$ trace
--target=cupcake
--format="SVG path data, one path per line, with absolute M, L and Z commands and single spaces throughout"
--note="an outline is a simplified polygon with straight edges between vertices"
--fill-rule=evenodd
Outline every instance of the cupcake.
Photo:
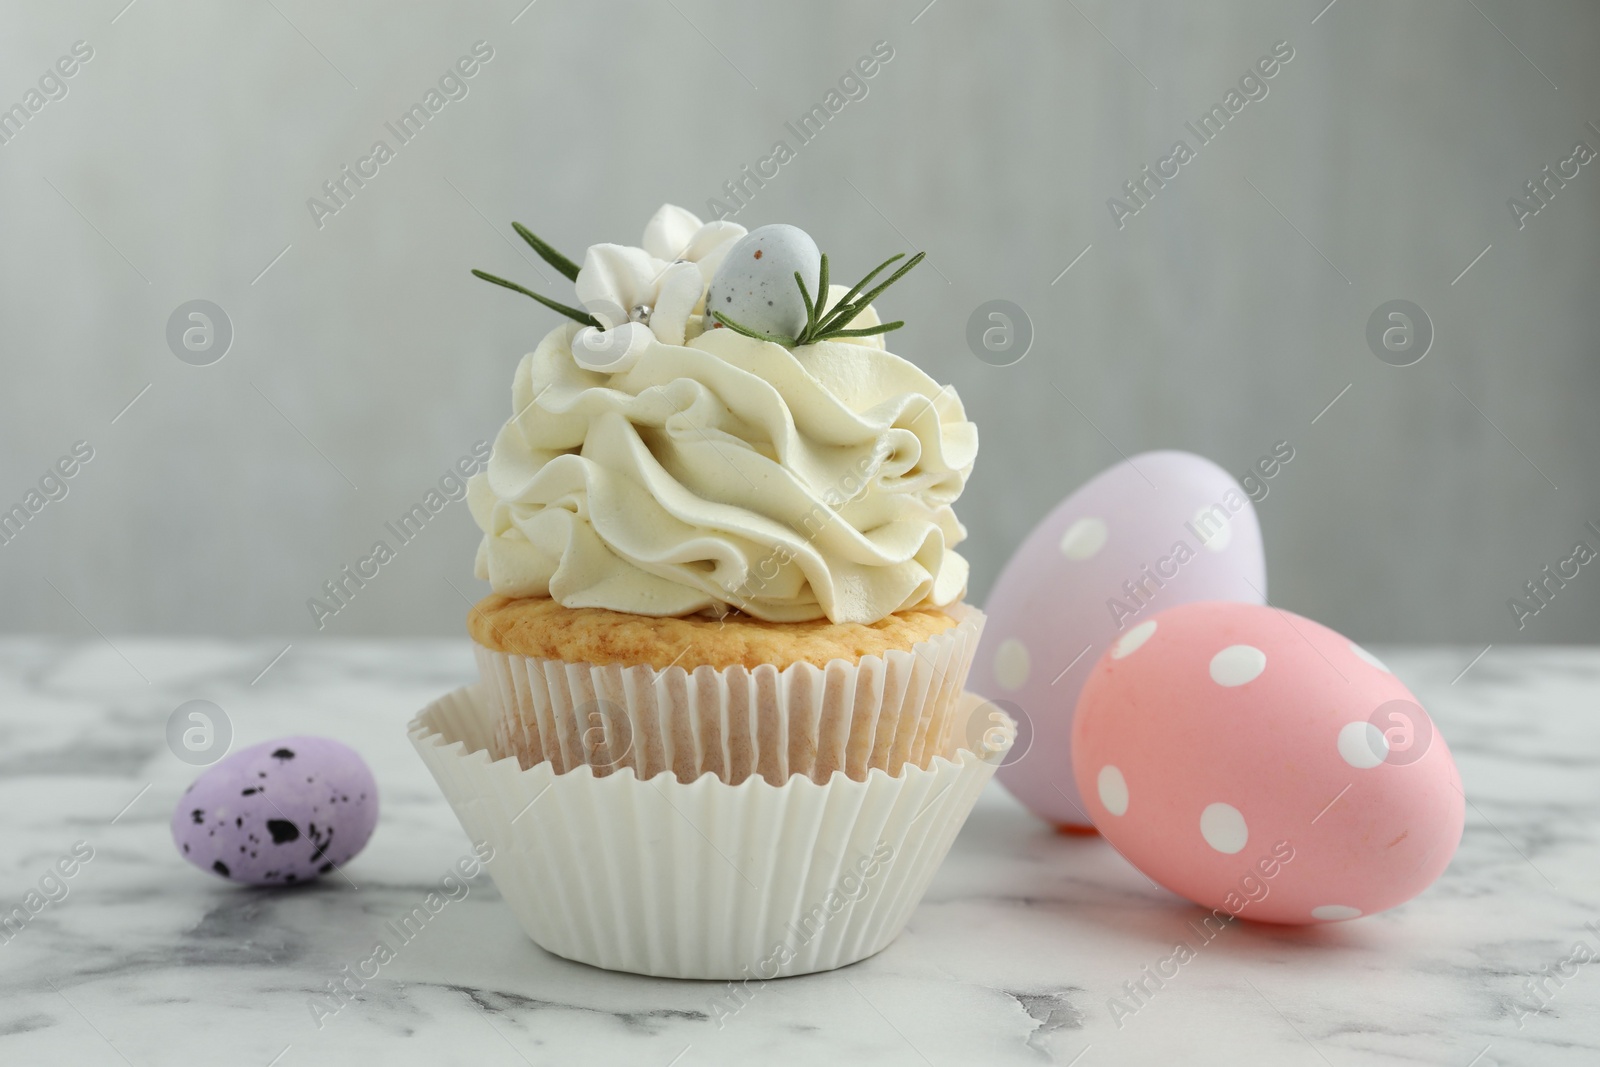
M 777 786 L 798 773 L 824 784 L 838 770 L 858 782 L 874 767 L 895 775 L 906 762 L 923 768 L 944 747 L 981 626 L 982 614 L 962 602 L 968 566 L 955 549 L 966 533 L 951 509 L 973 467 L 978 438 L 955 393 L 885 347 L 883 336 L 902 323 L 881 323 L 869 300 L 916 264 L 892 259 L 852 289 L 828 284 L 826 260 L 806 233 L 790 225 L 745 229 L 666 206 L 646 226 L 642 248 L 593 245 L 580 268 L 522 230 L 553 264 L 574 276 L 580 304 L 516 369 L 511 410 L 486 468 L 469 484 L 468 503 L 483 534 L 475 569 L 494 589 L 470 614 L 469 627 L 496 719 L 496 750 L 528 767 L 548 760 L 558 772 L 586 764 L 602 775 L 628 766 L 648 778 L 666 769 L 686 783 L 708 772 L 733 785 L 754 774 Z
M 754 981 L 839 967 L 880 951 L 900 933 L 1014 734 L 1010 720 L 963 688 L 984 616 L 963 602 L 968 567 L 954 549 L 966 534 L 951 509 L 973 466 L 978 438 L 956 395 L 883 345 L 899 322 L 881 323 L 870 302 L 922 258 L 890 259 L 851 288 L 829 285 L 827 257 L 796 227 L 745 229 L 666 206 L 648 223 L 642 248 L 597 244 L 579 266 L 518 225 L 519 234 L 577 287 L 577 308 L 479 271 L 479 277 L 526 294 L 574 320 L 551 331 L 515 371 L 512 413 L 467 497 L 483 535 L 475 570 L 493 589 L 468 615 L 482 680 L 433 703 L 411 723 L 410 737 L 470 836 L 493 849 L 489 874 L 533 941 L 566 959 L 650 975 Z

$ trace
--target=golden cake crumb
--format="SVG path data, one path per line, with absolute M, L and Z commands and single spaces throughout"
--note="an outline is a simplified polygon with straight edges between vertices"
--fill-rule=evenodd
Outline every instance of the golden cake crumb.
M 737 613 L 721 619 L 700 616 L 664 618 L 617 612 L 600 608 L 566 608 L 547 596 L 515 598 L 491 593 L 468 613 L 468 631 L 475 642 L 497 652 L 577 663 L 647 665 L 660 669 L 675 665 L 691 671 L 703 665 L 718 669 L 739 665 L 752 669 L 765 663 L 781 668 L 802 661 L 822 668 L 835 658 L 852 662 L 895 649 L 909 650 L 913 645 L 957 625 L 957 619 L 937 608 L 916 608 L 900 611 L 872 624 L 837 624 L 824 620 L 786 623 L 768 622 Z

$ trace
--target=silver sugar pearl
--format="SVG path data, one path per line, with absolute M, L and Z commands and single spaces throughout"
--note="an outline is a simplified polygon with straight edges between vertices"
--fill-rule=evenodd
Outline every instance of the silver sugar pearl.
M 630 321 L 648 325 L 653 310 L 650 305 L 642 304 L 634 306 L 631 310 L 629 315 Z

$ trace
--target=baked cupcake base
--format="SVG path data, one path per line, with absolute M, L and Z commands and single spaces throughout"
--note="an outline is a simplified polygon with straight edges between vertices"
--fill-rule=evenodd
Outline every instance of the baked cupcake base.
M 674 978 L 760 980 L 832 969 L 874 955 L 898 936 L 1015 734 L 1009 723 L 998 746 L 992 729 L 980 731 L 991 747 L 976 752 L 965 747 L 966 718 L 978 710 L 992 727 L 995 712 L 969 693 L 958 701 L 953 741 L 924 768 L 907 765 L 897 777 L 875 769 L 858 782 L 837 774 L 825 785 L 797 775 L 778 787 L 754 775 L 734 787 L 708 775 L 685 784 L 666 774 L 642 781 L 630 767 L 601 778 L 585 765 L 562 775 L 547 761 L 525 770 L 512 758 L 492 759 L 494 714 L 481 684 L 456 691 L 430 705 L 410 724 L 410 738 L 471 839 L 493 845 L 489 874 L 532 940 L 554 954 L 604 968 Z
M 896 776 L 905 765 L 926 767 L 952 736 L 954 714 L 981 632 L 984 615 L 968 605 L 902 612 L 874 624 L 764 623 L 754 619 L 652 618 L 594 609 L 567 609 L 548 599 L 490 596 L 472 611 L 469 625 L 495 723 L 493 754 L 516 757 L 523 769 L 548 761 L 557 774 L 588 765 L 598 777 L 628 768 L 647 780 L 666 770 L 686 784 L 707 773 L 732 786 L 755 776 L 778 785 L 799 774 L 825 784 L 836 771 L 861 782 L 874 767 Z

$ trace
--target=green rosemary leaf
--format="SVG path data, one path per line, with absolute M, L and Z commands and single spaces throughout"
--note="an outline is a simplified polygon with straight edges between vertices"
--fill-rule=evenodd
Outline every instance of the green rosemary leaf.
M 515 220 L 512 224 L 515 231 L 550 265 L 569 279 L 575 281 L 581 267 Z
M 872 270 L 845 294 L 824 319 L 822 324 L 823 329 L 848 322 L 863 302 L 855 300 L 867 284 L 883 270 L 890 265 L 903 257 L 903 254 L 896 254 Z M 841 314 L 849 305 L 849 316 Z
M 860 311 L 860 305 L 853 303 L 840 303 L 831 308 L 825 319 L 820 323 L 816 333 L 821 334 L 830 332 L 847 324 Z
M 764 333 L 742 325 L 728 318 L 720 312 L 712 311 L 711 314 L 718 322 L 740 334 L 759 340 L 775 343 L 790 348 L 797 346 L 797 339 Z
M 474 268 L 470 273 L 481 279 L 525 295 L 558 312 L 584 325 L 598 328 L 602 325 L 594 317 L 583 311 L 561 304 L 507 280 Z
M 797 269 L 794 273 L 794 277 L 800 292 L 806 312 L 807 320 L 797 341 L 804 344 L 804 339 L 811 335 L 817 324 L 817 307 L 807 290 L 800 272 Z
M 831 339 L 843 337 L 863 337 L 886 333 L 900 328 L 906 325 L 902 319 L 892 322 L 871 327 L 857 329 L 837 330 L 830 332 L 825 339 Z
M 822 253 L 820 257 L 819 277 L 818 288 L 815 301 L 816 318 L 822 317 L 826 306 L 829 289 L 829 261 L 826 253 Z
M 879 295 L 891 286 L 921 262 L 925 257 L 925 253 L 918 252 L 886 280 L 859 298 L 858 304 L 865 305 L 869 304 Z

